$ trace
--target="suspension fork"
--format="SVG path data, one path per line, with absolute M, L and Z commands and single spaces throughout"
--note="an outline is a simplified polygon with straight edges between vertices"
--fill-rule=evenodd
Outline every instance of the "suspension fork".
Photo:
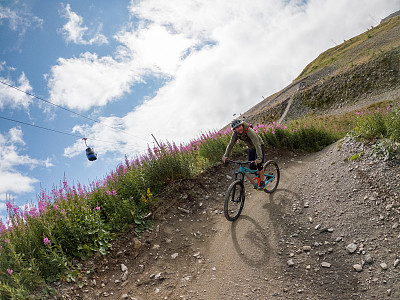
M 237 172 L 235 172 L 235 180 L 239 179 L 240 180 L 243 182 L 244 180 L 244 175 L 248 176 L 247 173 Z

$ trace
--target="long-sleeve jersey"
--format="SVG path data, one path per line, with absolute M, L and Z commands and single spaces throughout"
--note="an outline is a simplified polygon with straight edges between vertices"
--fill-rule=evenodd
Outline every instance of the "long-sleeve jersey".
M 242 134 L 238 134 L 235 130 L 232 135 L 229 143 L 227 147 L 224 155 L 225 157 L 229 157 L 232 151 L 234 145 L 237 141 L 239 139 L 243 141 L 244 141 L 248 148 L 249 149 L 256 149 L 257 157 L 257 159 L 262 159 L 263 155 L 262 154 L 262 150 L 261 145 L 263 145 L 263 141 L 261 137 L 247 124 L 243 122 L 244 129 Z

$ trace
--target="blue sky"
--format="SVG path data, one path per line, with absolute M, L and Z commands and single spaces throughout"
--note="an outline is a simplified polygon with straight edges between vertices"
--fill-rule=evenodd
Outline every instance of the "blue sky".
M 5 201 L 9 198 L 19 205 L 35 202 L 41 188 L 48 190 L 60 185 L 65 175 L 69 183 L 87 184 L 94 180 L 103 178 L 123 160 L 125 155 L 132 158 L 144 152 L 148 145 L 155 145 L 151 133 L 160 141 L 186 142 L 199 136 L 201 132 L 221 128 L 230 121 L 234 113 L 243 113 L 261 100 L 286 86 L 301 72 L 304 67 L 322 52 L 366 30 L 400 7 L 400 0 L 315 0 L 311 1 L 265 0 L 181 0 L 111 1 L 107 0 L 85 1 L 26 0 L 14 1 L 0 1 L 0 81 L 65 108 L 61 109 L 0 83 L 0 117 L 11 119 L 79 136 L 85 136 L 99 155 L 96 162 L 86 161 L 84 141 L 77 137 L 36 128 L 0 118 L 0 217 L 5 217 Z

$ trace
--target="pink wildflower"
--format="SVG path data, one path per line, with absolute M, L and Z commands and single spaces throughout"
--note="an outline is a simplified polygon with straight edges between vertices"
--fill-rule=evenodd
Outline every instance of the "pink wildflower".
M 110 191 L 106 191 L 107 196 L 108 195 L 111 195 L 111 192 Z
M 44 244 L 44 245 L 48 246 L 46 245 L 51 244 L 50 240 L 46 237 L 45 236 L 43 240 Z
M 7 272 L 10 274 L 8 275 L 12 275 L 13 271 L 12 269 L 7 269 Z
M 4 243 L 10 243 L 10 240 L 8 239 L 3 240 L 6 242 Z
M 12 203 L 8 201 L 6 204 L 7 209 L 10 210 L 13 208 L 13 204 Z
M 113 192 L 112 192 L 115 197 L 117 194 L 117 193 L 114 189 Z

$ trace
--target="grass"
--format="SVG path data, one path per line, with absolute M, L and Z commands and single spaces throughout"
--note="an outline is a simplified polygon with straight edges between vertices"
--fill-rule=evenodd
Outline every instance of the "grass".
M 184 145 L 169 143 L 164 144 L 159 148 L 149 149 L 142 155 L 131 160 L 127 159 L 103 179 L 92 183 L 88 186 L 70 185 L 65 178 L 59 188 L 55 188 L 51 191 L 42 191 L 38 198 L 38 206 L 29 204 L 22 208 L 14 206 L 11 201 L 7 202 L 8 220 L 6 224 L 0 223 L 0 299 L 23 299 L 32 298 L 34 293 L 40 299 L 55 293 L 47 284 L 58 280 L 69 281 L 79 281 L 85 274 L 73 260 L 86 260 L 95 254 L 106 255 L 111 247 L 111 241 L 133 224 L 138 233 L 151 226 L 151 221 L 146 217 L 158 203 L 157 194 L 175 181 L 194 177 L 220 162 L 231 134 L 231 129 L 222 131 L 210 132 Z M 387 141 L 392 145 L 398 145 L 400 138 L 400 108 L 387 107 L 383 109 L 373 106 L 355 114 L 351 113 L 338 117 L 317 117 L 312 115 L 283 124 L 260 124 L 254 128 L 263 139 L 266 148 L 285 149 L 311 152 L 320 150 L 344 136 L 349 132 L 356 138 L 376 144 L 377 151 L 394 153 L 398 150 L 392 147 L 388 150 Z M 240 142 L 234 149 L 234 155 L 243 155 L 246 146 Z
M 300 79 L 316 71 L 325 67 L 334 65 L 337 68 L 347 69 L 351 63 L 352 66 L 363 63 L 395 48 L 400 46 L 400 41 L 397 39 L 385 40 L 385 34 L 390 31 L 399 26 L 400 22 L 400 16 L 396 16 L 371 29 L 324 52 L 308 65 L 295 80 Z M 370 43 L 365 43 L 369 40 L 374 40 Z M 380 40 L 382 36 L 384 40 Z

